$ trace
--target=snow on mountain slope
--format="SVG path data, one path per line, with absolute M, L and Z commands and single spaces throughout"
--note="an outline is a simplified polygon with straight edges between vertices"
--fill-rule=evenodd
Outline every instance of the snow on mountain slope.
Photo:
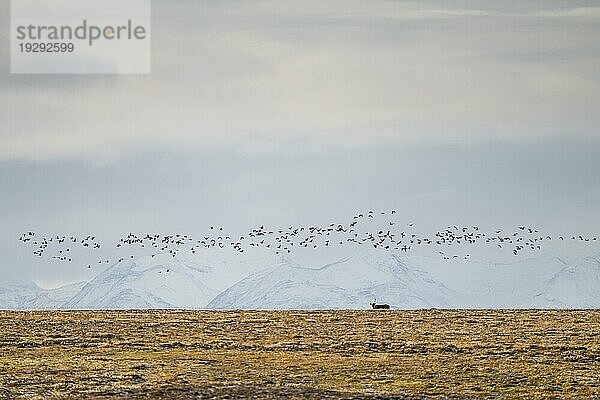
M 374 298 L 395 308 L 600 308 L 600 255 L 569 260 L 549 255 L 520 260 L 513 263 L 495 264 L 463 260 L 444 260 L 433 257 L 402 256 L 389 252 L 370 250 L 319 268 L 305 268 L 289 259 L 277 259 L 268 251 L 242 255 L 214 252 L 193 255 L 185 253 L 174 258 L 166 254 L 127 261 L 111 266 L 87 283 L 78 283 L 51 290 L 42 289 L 32 282 L 1 282 L 0 287 L 0 309 L 48 309 L 193 308 L 290 309 L 363 309 Z
M 436 281 L 423 271 L 407 266 L 401 258 L 389 252 L 365 251 L 357 256 L 344 259 L 317 269 L 301 267 L 289 259 L 246 278 L 226 290 L 209 303 L 208 308 L 223 309 L 237 308 L 242 309 L 363 309 L 369 307 L 369 302 L 375 298 L 388 303 L 394 308 L 405 308 L 454 307 L 465 300 L 462 296 Z
M 22 310 L 37 309 L 57 309 L 76 294 L 85 285 L 85 281 L 68 285 L 53 289 L 42 289 L 32 282 L 14 282 L 12 283 L 5 283 L 0 289 L 0 309 L 18 309 Z
M 553 276 L 539 293 L 536 293 L 530 301 L 533 307 L 554 308 L 578 308 L 582 309 L 593 308 L 600 308 L 600 254 L 593 257 L 583 257 L 576 260 L 563 268 Z
M 2 287 L 0 287 L 0 309 L 24 309 L 26 304 L 36 297 L 41 289 L 32 282 L 13 282 L 9 283 L 3 283 Z
M 260 250 L 246 251 L 243 256 L 236 252 L 225 249 L 207 252 L 185 253 L 172 257 L 167 253 L 144 257 L 115 264 L 103 271 L 88 283 L 84 282 L 51 290 L 45 290 L 30 282 L 4 282 L 0 284 L 0 309 L 44 309 L 48 308 L 83 309 L 156 308 L 202 308 L 219 292 L 252 273 L 275 263 L 275 255 L 271 252 Z
M 32 301 L 28 305 L 28 309 L 53 309 L 62 308 L 62 305 L 69 300 L 81 290 L 86 284 L 86 282 L 79 282 L 52 289 L 42 289 Z
M 83 287 L 81 291 L 64 304 L 64 308 L 75 309 L 164 308 L 202 308 L 219 292 L 207 286 L 206 281 L 210 270 L 183 257 L 172 257 L 167 254 L 162 254 L 155 257 L 149 256 L 130 261 L 115 264 L 101 273 Z
M 567 265 L 567 261 L 560 257 L 549 255 L 544 255 L 539 257 L 519 260 L 513 263 L 485 263 L 468 260 L 444 260 L 428 257 L 417 257 L 413 256 L 405 257 L 408 263 L 426 271 L 439 281 L 443 282 L 446 286 L 469 297 L 469 301 L 461 306 L 468 308 L 472 307 L 481 308 L 532 308 L 532 296 L 543 290 L 550 279 Z M 544 306 L 541 302 L 538 306 L 551 307 L 550 303 Z

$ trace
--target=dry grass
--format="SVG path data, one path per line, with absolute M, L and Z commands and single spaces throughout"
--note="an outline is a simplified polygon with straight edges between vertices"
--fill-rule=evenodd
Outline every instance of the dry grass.
M 127 396 L 134 398 L 276 397 L 315 398 L 414 396 L 465 397 L 600 397 L 600 311 L 429 311 L 293 311 L 287 312 L 189 311 L 27 312 L 0 312 L 0 397 L 50 398 Z

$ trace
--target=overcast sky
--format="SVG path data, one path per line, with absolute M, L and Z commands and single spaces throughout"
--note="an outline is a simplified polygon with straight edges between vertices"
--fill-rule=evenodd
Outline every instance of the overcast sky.
M 418 225 L 442 227 L 449 223 L 506 226 L 533 224 L 550 231 L 600 233 L 600 7 L 596 1 L 451 2 L 343 1 L 153 1 L 151 75 L 10 75 L 9 70 L 9 0 L 0 0 L 0 272 L 9 279 L 27 278 L 51 284 L 90 278 L 80 265 L 60 265 L 34 260 L 15 240 L 23 230 L 53 233 L 95 233 L 112 239 L 128 231 L 202 234 L 211 223 L 242 231 L 258 224 L 327 223 L 347 218 L 356 210 L 396 208 Z M 595 248 L 562 248 L 555 251 L 593 254 L 600 250 Z

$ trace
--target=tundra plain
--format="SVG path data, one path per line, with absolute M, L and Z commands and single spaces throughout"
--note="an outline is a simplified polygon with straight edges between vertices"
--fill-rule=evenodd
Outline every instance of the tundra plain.
M 212 311 L 150 310 L 146 311 L 60 311 L 0 312 L 0 398 L 176 398 L 458 398 L 470 397 L 533 398 L 581 398 L 600 397 L 600 311 L 572 310 L 446 310 L 284 311 Z

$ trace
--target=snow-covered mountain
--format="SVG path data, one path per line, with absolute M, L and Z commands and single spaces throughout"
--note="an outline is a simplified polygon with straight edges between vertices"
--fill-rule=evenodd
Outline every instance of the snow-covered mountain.
M 462 307 L 490 308 L 531 308 L 535 306 L 544 307 L 552 307 L 541 302 L 532 302 L 533 297 L 543 291 L 552 277 L 564 268 L 569 265 L 569 261 L 553 255 L 543 255 L 539 257 L 522 259 L 511 263 L 487 263 L 474 261 L 456 260 L 442 260 L 438 258 L 409 256 L 406 260 L 409 264 L 427 271 L 433 277 L 455 291 L 463 294 L 470 300 Z
M 273 254 L 257 251 L 244 258 L 230 252 L 223 251 L 219 253 L 184 254 L 173 257 L 167 253 L 159 254 L 154 257 L 147 256 L 115 264 L 99 274 L 87 284 L 72 298 L 63 304 L 66 309 L 87 309 L 158 308 L 178 308 L 195 309 L 204 308 L 217 294 L 248 274 L 259 270 L 274 261 Z
M 546 255 L 503 264 L 460 260 L 442 260 L 437 258 L 410 256 L 400 257 L 392 253 L 371 251 L 316 269 L 304 268 L 288 260 L 244 279 L 223 292 L 209 304 L 208 308 L 282 309 L 365 308 L 373 297 L 396 308 L 575 308 L 600 308 L 600 255 L 570 260 L 551 255 Z
M 273 254 L 258 252 L 243 256 L 226 254 L 180 255 L 173 257 L 166 254 L 138 258 L 113 265 L 88 282 L 77 283 L 54 289 L 43 289 L 30 282 L 0 282 L 0 309 L 116 309 L 120 308 L 309 309 L 364 309 L 373 298 L 397 308 L 600 308 L 600 255 L 570 259 L 547 255 L 505 264 L 411 256 L 403 256 L 390 252 L 369 250 L 318 268 L 308 268 L 288 259 L 276 259 Z
M 572 263 L 565 266 L 558 272 L 546 283 L 541 291 L 535 294 L 531 300 L 531 304 L 536 307 L 553 308 L 578 308 L 582 309 L 595 308 L 600 308 L 600 254 L 594 257 L 584 257 L 577 259 Z
M 223 292 L 208 304 L 208 308 L 225 309 L 233 308 L 240 309 L 364 309 L 374 299 L 379 299 L 388 303 L 394 308 L 404 308 L 408 309 L 437 307 L 450 308 L 463 304 L 466 300 L 462 295 L 449 289 L 422 270 L 408 266 L 403 259 L 392 253 L 369 251 L 316 269 L 303 267 L 288 259 L 274 266 L 242 280 Z
M 64 286 L 54 289 L 43 289 L 32 282 L 14 282 L 3 284 L 0 288 L 0 309 L 55 309 L 59 308 L 81 290 L 86 283 L 80 282 Z
M 148 256 L 125 262 L 115 264 L 98 275 L 82 288 L 80 292 L 64 304 L 64 308 L 74 309 L 171 308 L 202 308 L 219 292 L 206 284 L 206 278 L 210 271 L 207 267 L 191 262 L 182 257 L 173 258 L 164 254 L 153 257 Z

